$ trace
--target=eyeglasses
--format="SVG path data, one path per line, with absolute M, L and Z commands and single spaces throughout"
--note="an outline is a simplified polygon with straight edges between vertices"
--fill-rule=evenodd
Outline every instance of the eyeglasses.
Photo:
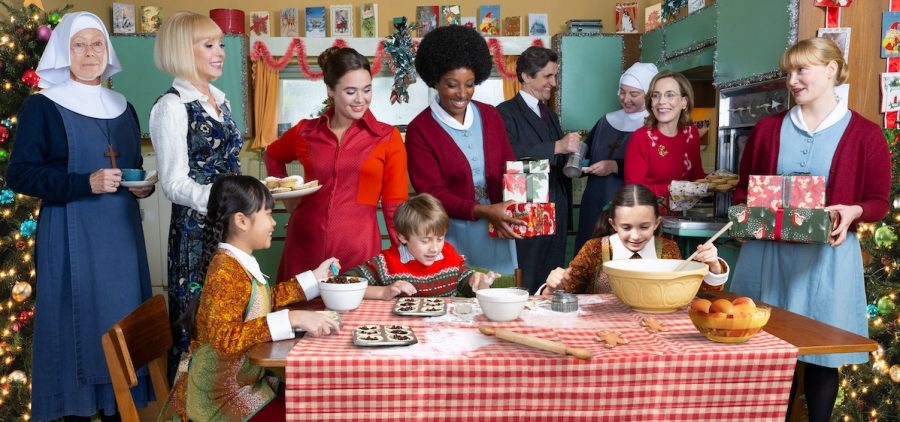
M 676 93 L 673 91 L 669 91 L 661 95 L 659 92 L 653 92 L 651 95 L 651 100 L 654 102 L 659 102 L 661 98 L 665 98 L 669 102 L 673 102 L 676 98 L 681 97 L 685 95 Z
M 70 45 L 71 51 L 79 55 L 84 55 L 88 50 L 88 46 L 91 52 L 96 54 L 100 54 L 106 51 L 107 47 L 105 42 L 101 41 L 96 41 L 89 43 L 82 41 L 76 41 Z

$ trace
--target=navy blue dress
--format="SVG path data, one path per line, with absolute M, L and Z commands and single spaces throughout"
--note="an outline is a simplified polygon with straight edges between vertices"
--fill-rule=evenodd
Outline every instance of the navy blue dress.
M 32 374 L 32 417 L 37 420 L 53 419 L 66 415 L 93 416 L 100 408 L 106 415 L 116 412 L 115 400 L 101 344 L 101 334 L 151 296 L 149 272 L 137 199 L 124 187 L 114 193 L 92 194 L 88 176 L 99 168 L 110 168 L 110 160 L 104 153 L 110 144 L 119 154 L 117 165 L 122 168 L 142 168 L 139 125 L 131 104 L 118 118 L 97 119 L 75 113 L 38 94 L 27 98 L 19 114 L 19 126 L 7 176 L 8 184 L 13 191 L 42 199 L 36 235 L 36 295 Z M 136 404 L 140 407 L 146 406 L 149 390 L 145 375 L 133 391 Z

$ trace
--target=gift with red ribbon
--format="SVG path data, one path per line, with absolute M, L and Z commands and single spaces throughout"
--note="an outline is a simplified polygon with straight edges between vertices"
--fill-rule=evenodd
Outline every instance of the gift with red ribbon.
M 753 175 L 749 179 L 747 205 L 731 206 L 728 211 L 729 218 L 733 223 L 730 233 L 734 239 L 767 240 L 803 243 L 825 243 L 829 241 L 832 224 L 831 216 L 825 209 L 825 180 L 823 176 L 794 175 L 762 176 Z

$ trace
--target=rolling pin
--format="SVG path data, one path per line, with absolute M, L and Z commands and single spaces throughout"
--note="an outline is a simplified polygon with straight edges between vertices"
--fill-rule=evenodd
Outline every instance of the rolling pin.
M 504 329 L 496 329 L 487 325 L 479 325 L 479 331 L 488 336 L 493 336 L 511 342 L 527 346 L 564 355 L 570 355 L 583 360 L 591 360 L 592 354 L 589 350 L 581 348 L 574 348 L 566 346 L 565 344 L 554 341 L 539 338 Z

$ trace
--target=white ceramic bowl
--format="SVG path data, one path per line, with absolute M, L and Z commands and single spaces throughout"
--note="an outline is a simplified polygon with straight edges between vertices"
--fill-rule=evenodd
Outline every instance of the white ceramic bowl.
M 603 262 L 603 271 L 608 275 L 613 293 L 623 302 L 637 311 L 647 313 L 671 313 L 688 304 L 698 292 L 703 278 L 708 272 L 707 264 L 691 261 L 680 271 L 672 271 L 684 260 L 664 259 L 628 259 Z
M 327 308 L 335 311 L 342 312 L 350 311 L 358 308 L 364 296 L 366 288 L 368 285 L 368 280 L 361 277 L 346 277 L 349 279 L 355 280 L 355 282 L 343 284 L 329 283 L 325 281 L 319 281 L 319 286 L 320 294 Z
M 476 297 L 484 314 L 490 321 L 501 322 L 511 321 L 517 319 L 524 308 L 529 296 L 528 291 L 519 289 L 505 288 L 490 288 L 488 289 L 481 289 L 476 291 Z

